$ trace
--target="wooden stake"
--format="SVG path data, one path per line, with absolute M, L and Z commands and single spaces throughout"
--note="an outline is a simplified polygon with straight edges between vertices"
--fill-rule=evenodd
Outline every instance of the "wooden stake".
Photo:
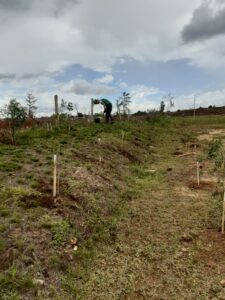
M 100 164 L 102 162 L 102 158 L 100 153 L 99 155 L 99 160 Z M 98 144 L 101 145 L 101 138 L 98 138 Z
M 59 113 L 58 97 L 58 95 L 56 95 L 54 96 L 55 106 L 55 113 L 57 117 Z
M 59 144 L 57 159 L 58 157 L 57 162 L 57 174 L 58 172 L 57 176 L 58 174 L 57 181 L 57 194 L 59 197 L 60 191 L 60 158 L 59 160 L 60 156 L 60 146 Z
M 200 184 L 200 177 L 199 166 L 199 162 L 197 162 L 197 179 L 198 187 Z
M 59 123 L 59 108 L 58 99 L 58 95 L 55 95 L 54 98 L 55 104 L 55 108 L 56 122 L 57 127 Z
M 195 155 L 195 152 L 192 152 L 188 153 L 177 155 L 179 157 L 184 157 L 188 156 Z
M 57 155 L 54 155 L 53 162 L 54 162 L 53 175 L 53 198 L 56 198 L 57 194 Z

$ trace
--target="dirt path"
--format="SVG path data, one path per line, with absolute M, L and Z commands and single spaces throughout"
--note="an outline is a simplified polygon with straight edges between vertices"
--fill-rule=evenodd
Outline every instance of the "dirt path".
M 213 298 L 215 292 L 210 290 L 214 282 L 218 283 L 219 278 L 212 278 L 205 273 L 204 266 L 198 258 L 199 253 L 204 246 L 201 241 L 201 236 L 207 223 L 209 202 L 211 198 L 211 191 L 206 191 L 189 189 L 187 184 L 190 179 L 190 174 L 194 174 L 195 170 L 191 158 L 174 158 L 170 157 L 174 167 L 172 171 L 166 172 L 168 160 L 162 161 L 156 165 L 157 173 L 144 178 L 142 184 L 143 190 L 141 196 L 131 202 L 131 208 L 128 218 L 120 224 L 116 244 L 100 250 L 89 280 L 84 289 L 84 299 L 179 299 L 225 299 L 225 293 L 223 298 Z M 223 294 L 223 290 L 218 289 L 216 293 Z

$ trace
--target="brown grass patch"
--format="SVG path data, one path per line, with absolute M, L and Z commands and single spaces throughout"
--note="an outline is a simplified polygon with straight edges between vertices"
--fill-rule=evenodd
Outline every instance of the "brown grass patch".
M 206 271 L 209 272 L 214 270 L 218 273 L 224 273 L 225 271 L 225 235 L 223 235 L 219 232 L 211 230 L 206 230 L 208 231 L 203 232 L 199 237 L 201 241 L 202 245 L 201 249 L 198 254 L 197 256 L 197 260 L 201 262 L 203 264 Z

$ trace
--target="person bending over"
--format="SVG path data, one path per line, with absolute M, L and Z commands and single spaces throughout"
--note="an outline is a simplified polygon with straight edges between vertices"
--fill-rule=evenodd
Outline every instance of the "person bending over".
M 107 99 L 95 99 L 94 102 L 94 104 L 102 104 L 104 107 L 104 113 L 106 117 L 106 123 L 109 123 L 109 119 L 110 120 L 112 124 L 113 122 L 113 118 L 111 112 L 112 114 L 112 103 Z

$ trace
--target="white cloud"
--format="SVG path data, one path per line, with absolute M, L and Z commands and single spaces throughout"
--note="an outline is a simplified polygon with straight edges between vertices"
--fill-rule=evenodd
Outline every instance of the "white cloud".
M 1 37 L 0 60 L 2 72 L 17 73 L 34 73 L 42 71 L 59 69 L 63 66 L 75 63 L 79 63 L 85 66 L 99 70 L 108 70 L 116 60 L 124 56 L 130 56 L 136 59 L 167 59 L 169 55 L 178 45 L 180 31 L 196 6 L 196 0 L 171 0 L 166 2 L 161 0 L 140 0 L 137 5 L 136 0 L 96 0 L 68 1 L 50 0 L 43 5 L 39 0 L 17 2 L 17 9 L 12 1 L 2 7 L 0 14 L 0 33 Z
M 124 89 L 128 88 L 128 84 L 126 82 L 122 81 L 121 80 L 118 84 L 118 85 L 120 89 Z
M 89 106 L 89 96 L 107 95 L 118 91 L 109 84 L 114 83 L 120 89 L 130 90 L 133 97 L 132 110 L 154 107 L 161 96 L 159 89 L 145 86 L 140 84 L 129 87 L 127 78 L 121 81 L 112 75 L 114 62 L 122 63 L 127 56 L 143 62 L 175 60 L 185 58 L 190 59 L 190 63 L 214 71 L 222 70 L 225 66 L 225 38 L 222 34 L 204 42 L 186 45 L 182 43 L 181 33 L 184 27 L 190 23 L 194 11 L 205 1 L 201 0 L 148 0 L 122 0 L 78 0 L 47 0 L 44 5 L 40 0 L 0 0 L 0 34 L 1 38 L 0 57 L 1 72 L 0 77 L 1 88 L 15 94 L 14 88 L 34 91 L 41 100 L 40 101 L 48 107 L 53 99 L 48 97 L 56 92 L 75 100 L 82 101 L 81 107 Z M 76 63 L 95 70 L 104 71 L 106 75 L 90 82 L 85 79 L 75 79 L 65 84 L 58 84 L 52 79 L 55 72 L 60 72 L 66 67 Z M 224 7 L 224 0 L 207 0 L 211 9 L 217 11 Z M 213 92 L 215 103 L 221 103 L 223 92 Z M 208 99 L 205 94 L 204 99 Z
M 108 84 L 113 82 L 114 80 L 114 78 L 112 74 L 106 74 L 106 75 L 96 80 L 99 82 L 104 84 Z
M 29 0 L 8 1 L 2 0 L 0 14 L 0 33 L 1 37 L 0 62 L 2 73 L 36 73 L 46 71 L 54 71 L 71 64 L 78 63 L 97 70 L 109 71 L 114 62 L 121 60 L 126 55 L 138 60 L 145 61 L 157 60 L 163 61 L 180 58 L 191 58 L 196 63 L 201 60 L 200 66 L 210 67 L 208 62 L 210 57 L 211 65 L 216 64 L 219 68 L 218 60 L 225 64 L 225 60 L 223 51 L 225 42 L 218 39 L 212 43 L 199 44 L 192 49 L 187 45 L 181 45 L 181 30 L 189 23 L 194 11 L 204 1 L 198 0 L 172 0 L 168 1 L 160 0 L 139 0 L 137 5 L 137 0 L 83 0 L 75 1 L 49 0 L 44 4 L 37 0 Z M 217 8 L 222 1 L 216 0 L 209 2 L 211 6 Z M 205 59 L 201 59 L 204 52 Z M 215 52 L 214 49 L 222 49 Z
M 115 88 L 114 88 L 110 86 L 94 82 L 88 82 L 87 80 L 81 79 L 75 79 L 77 80 L 72 80 L 68 83 L 64 85 L 61 87 L 61 91 L 67 93 L 73 93 L 79 95 L 85 95 L 96 96 L 100 94 L 100 95 L 111 94 L 114 92 L 115 92 Z
M 158 88 L 150 87 L 143 85 L 134 85 L 136 86 L 132 86 L 130 90 L 131 100 L 130 108 L 132 112 L 133 113 L 139 110 L 141 111 L 145 111 L 149 109 L 157 109 L 158 107 L 158 99 L 161 94 L 160 90 Z

